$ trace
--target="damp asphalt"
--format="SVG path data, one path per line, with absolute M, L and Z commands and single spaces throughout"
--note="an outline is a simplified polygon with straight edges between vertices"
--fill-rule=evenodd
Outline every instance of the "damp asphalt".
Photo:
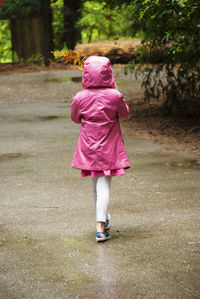
M 167 144 L 155 144 L 151 140 L 137 139 L 124 134 L 125 145 L 132 167 L 127 171 L 125 176 L 113 178 L 110 204 L 111 222 L 111 240 L 97 244 L 95 240 L 95 213 L 90 178 L 80 178 L 79 171 L 71 168 L 71 162 L 80 127 L 70 121 L 70 104 L 73 96 L 81 87 L 79 71 L 60 71 L 1 76 L 0 81 L 0 264 L 0 299 L 11 299 L 32 298 L 36 299 L 87 298 L 95 299 L 108 298 L 200 298 L 200 160 L 200 156 L 187 153 L 167 151 Z M 142 96 L 138 83 L 131 78 L 122 76 L 115 70 L 119 88 L 124 93 L 131 90 L 138 96 Z

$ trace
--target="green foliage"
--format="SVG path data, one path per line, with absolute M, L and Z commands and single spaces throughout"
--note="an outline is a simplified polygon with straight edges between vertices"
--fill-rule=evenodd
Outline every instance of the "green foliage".
M 130 70 L 135 72 L 136 76 L 142 73 L 144 77 L 142 85 L 145 87 L 145 98 L 149 101 L 151 97 L 159 98 L 163 95 L 166 99 L 166 104 L 170 110 L 173 104 L 194 99 L 200 100 L 200 69 L 199 65 L 200 61 L 200 17 L 199 0 L 157 0 L 153 1 L 149 0 L 137 0 L 132 2 L 129 6 L 134 21 L 133 25 L 135 32 L 142 29 L 144 36 L 143 45 L 136 53 L 134 61 L 126 67 L 126 71 Z
M 120 7 L 116 6 L 112 8 L 106 5 L 106 2 L 98 1 L 85 1 L 81 10 L 81 17 L 77 24 L 78 28 L 81 30 L 82 36 L 82 42 L 87 42 L 98 41 L 106 39 L 132 38 L 132 21 L 129 9 L 125 4 Z
M 4 4 L 0 5 L 0 18 L 8 19 L 13 18 L 26 17 L 30 17 L 40 15 L 41 0 L 7 0 L 6 1 Z
M 11 35 L 9 25 L 9 21 L 5 20 L 0 20 L 0 63 L 11 62 L 12 60 L 11 42 L 10 37 Z
M 54 45 L 56 49 L 63 49 L 64 47 L 63 37 L 64 25 L 64 17 L 63 13 L 64 1 L 62 0 L 51 0 L 51 5 L 53 20 L 52 18 L 53 35 L 53 39 Z
M 83 1 L 83 5 L 80 11 L 81 16 L 77 24 L 77 28 L 81 31 L 82 38 L 82 42 L 100 41 L 106 39 L 132 38 L 133 34 L 132 25 L 133 22 L 131 18 L 132 17 L 127 5 L 123 4 L 119 7 L 118 5 L 113 6 L 114 3 L 110 2 L 108 6 L 105 1 Z M 54 39 L 55 49 L 62 49 L 65 47 L 63 35 L 64 33 L 64 17 L 63 13 L 64 9 L 64 0 L 51 0 L 51 6 L 53 18 L 52 26 L 53 26 Z

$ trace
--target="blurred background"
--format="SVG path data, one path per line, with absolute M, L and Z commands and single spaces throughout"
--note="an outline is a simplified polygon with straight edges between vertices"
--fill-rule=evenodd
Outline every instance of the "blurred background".
M 142 87 L 144 87 L 144 98 L 147 103 L 152 99 L 161 99 L 164 104 L 164 112 L 170 114 L 182 114 L 199 119 L 200 110 L 200 17 L 199 0 L 155 0 L 106 0 L 102 1 L 64 0 L 0 0 L 0 66 L 8 69 L 8 63 L 13 65 L 21 63 L 31 63 L 48 66 L 56 62 L 64 65 L 62 59 L 56 61 L 52 51 L 60 52 L 64 49 L 77 50 L 81 57 L 87 57 L 91 55 L 101 55 L 109 57 L 112 64 L 125 64 L 125 73 L 133 72 L 136 78 L 142 75 Z
M 35 61 L 46 55 L 50 58 L 50 51 L 55 50 L 59 50 L 64 48 L 73 49 L 77 44 L 95 42 L 106 40 L 131 39 L 142 35 L 141 31 L 135 32 L 133 25 L 133 19 L 130 1 L 97 1 L 41 0 L 0 0 L 0 63 L 23 61 Z

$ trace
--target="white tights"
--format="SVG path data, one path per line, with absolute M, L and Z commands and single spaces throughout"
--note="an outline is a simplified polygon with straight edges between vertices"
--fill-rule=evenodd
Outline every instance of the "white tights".
M 110 193 L 111 181 L 111 177 L 109 176 L 102 176 L 98 177 L 92 178 L 93 189 L 93 193 L 96 207 L 96 221 L 99 222 L 106 222 L 106 219 L 110 219 L 110 215 L 108 212 L 109 205 L 110 199 Z

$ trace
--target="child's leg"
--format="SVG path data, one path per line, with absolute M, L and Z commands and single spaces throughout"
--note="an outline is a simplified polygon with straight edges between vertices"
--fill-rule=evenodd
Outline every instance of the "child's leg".
M 94 201 L 95 203 L 95 208 L 96 206 L 97 196 L 97 192 L 96 188 L 97 182 L 98 177 L 94 177 L 96 178 L 92 178 L 92 188 Z
M 93 192 L 96 205 L 96 212 L 97 226 L 97 230 L 100 231 L 104 231 L 105 223 L 106 219 L 110 219 L 110 214 L 109 216 L 108 210 L 110 198 L 110 191 L 111 181 L 111 177 L 107 176 L 100 176 L 102 177 L 93 178 Z
M 111 177 L 107 176 L 104 176 L 100 177 L 96 177 L 92 179 L 93 195 L 94 200 L 96 209 L 96 214 L 97 222 L 99 218 L 98 214 L 99 215 L 98 211 L 107 210 L 106 216 L 106 220 L 110 220 L 111 217 L 109 213 L 108 212 L 109 203 L 110 195 Z M 98 186 L 98 195 L 99 193 L 98 202 L 98 208 L 97 205 L 97 184 Z M 105 191 L 105 199 L 102 201 L 101 202 L 101 197 L 104 196 L 104 189 Z M 106 204 L 106 208 L 102 208 L 101 203 L 102 202 L 102 205 Z M 99 210 L 99 206 L 100 204 L 100 208 Z M 104 178 L 102 179 L 99 178 Z M 105 213 L 104 211 L 103 214 Z M 98 185 L 97 183 L 98 181 Z M 102 212 L 101 213 L 102 215 Z
M 97 218 L 97 222 L 106 222 L 108 211 L 110 199 L 110 191 L 111 181 L 111 177 L 107 176 L 100 176 L 102 177 L 98 177 L 96 188 L 97 192 L 96 211 Z

